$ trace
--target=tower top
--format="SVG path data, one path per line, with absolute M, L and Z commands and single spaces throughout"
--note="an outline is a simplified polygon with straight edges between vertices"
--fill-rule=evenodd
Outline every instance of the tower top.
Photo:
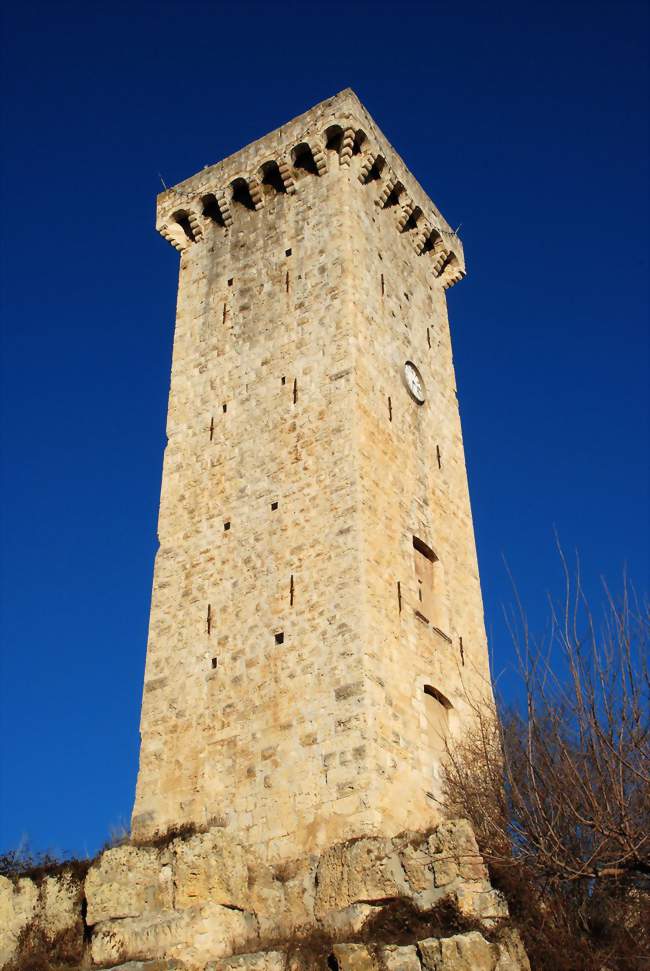
M 463 244 L 376 124 L 352 89 L 346 88 L 242 149 L 158 195 L 156 229 L 181 253 L 203 238 L 206 217 L 219 222 L 227 229 L 234 223 L 233 201 L 243 202 L 250 209 L 261 210 L 264 205 L 264 184 L 276 182 L 289 196 L 297 191 L 294 169 L 311 167 L 321 176 L 332 161 L 345 172 L 353 155 L 362 155 L 363 163 L 359 171 L 359 180 L 363 183 L 377 179 L 378 185 L 377 205 L 399 204 L 403 214 L 396 224 L 398 232 L 409 231 L 417 252 L 432 250 L 434 258 L 433 269 L 445 288 L 451 286 L 465 275 Z M 335 145 L 339 151 L 335 156 L 326 150 Z

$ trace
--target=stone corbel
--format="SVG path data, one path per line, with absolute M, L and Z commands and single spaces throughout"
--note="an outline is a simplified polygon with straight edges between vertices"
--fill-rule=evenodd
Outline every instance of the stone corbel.
M 340 165 L 347 168 L 350 164 L 353 153 L 356 134 L 354 129 L 350 128 L 346 128 L 343 133 L 339 158 Z

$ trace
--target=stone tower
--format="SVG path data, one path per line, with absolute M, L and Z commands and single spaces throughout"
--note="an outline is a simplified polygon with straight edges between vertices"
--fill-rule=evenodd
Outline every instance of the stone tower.
M 355 835 L 425 828 L 437 818 L 440 755 L 472 716 L 467 697 L 490 697 L 487 646 L 444 291 L 464 277 L 463 246 L 352 92 L 347 89 L 235 154 L 158 196 L 157 229 L 182 254 L 153 592 L 141 724 L 141 755 L 133 822 L 133 836 L 143 839 L 188 823 L 225 826 L 269 861 L 303 855 Z

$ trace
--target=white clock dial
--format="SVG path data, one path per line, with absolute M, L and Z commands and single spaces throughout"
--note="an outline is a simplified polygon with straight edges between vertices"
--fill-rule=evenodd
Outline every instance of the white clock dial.
M 411 362 L 407 361 L 404 366 L 404 377 L 407 389 L 411 395 L 418 404 L 424 403 L 425 399 L 425 395 L 424 384 L 420 373 L 416 366 Z

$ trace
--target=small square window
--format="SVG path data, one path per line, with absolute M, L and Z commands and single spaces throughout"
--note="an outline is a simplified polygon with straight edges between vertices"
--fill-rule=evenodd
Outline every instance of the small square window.
M 226 413 L 227 411 L 227 403 L 223 403 L 222 407 L 223 413 Z
M 278 508 L 278 503 L 279 502 L 275 501 L 271 503 L 271 509 L 272 511 L 276 511 Z
M 290 248 L 285 251 L 285 255 L 286 257 L 290 257 L 292 254 L 292 249 Z
M 230 529 L 231 525 L 230 521 L 225 521 L 223 526 L 224 530 L 225 531 L 231 530 Z
M 216 669 L 218 665 L 218 659 L 216 658 L 212 658 L 211 661 L 211 665 L 212 669 Z
M 275 637 L 275 642 L 278 646 L 284 642 L 284 634 L 283 632 L 279 632 L 274 635 Z
M 230 278 L 227 282 L 228 287 L 232 287 L 234 278 Z

